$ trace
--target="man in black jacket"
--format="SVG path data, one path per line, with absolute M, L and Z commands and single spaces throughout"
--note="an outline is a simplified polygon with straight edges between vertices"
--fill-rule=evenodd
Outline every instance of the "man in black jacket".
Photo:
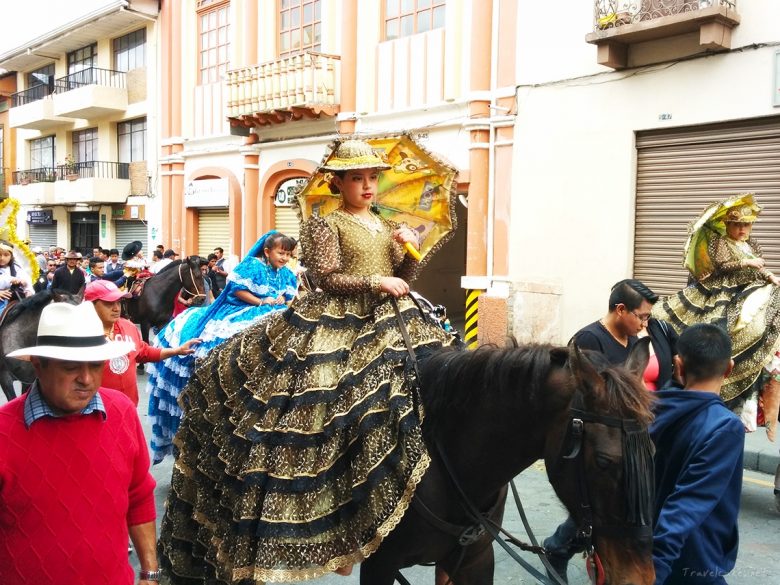
M 66 264 L 55 271 L 51 286 L 52 290 L 61 290 L 66 291 L 72 294 L 76 294 L 85 286 L 86 282 L 84 271 L 78 265 L 82 255 L 74 250 L 70 250 L 65 256 Z

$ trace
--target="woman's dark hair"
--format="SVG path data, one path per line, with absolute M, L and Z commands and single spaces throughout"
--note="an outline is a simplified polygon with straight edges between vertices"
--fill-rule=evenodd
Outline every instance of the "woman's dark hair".
M 714 324 L 706 323 L 700 323 L 688 327 L 680 336 L 677 342 L 677 352 L 683 362 L 688 378 L 695 381 L 708 380 L 724 375 L 731 360 L 732 346 L 731 339 L 724 329 Z
M 332 180 L 328 184 L 329 189 L 332 194 L 336 195 L 340 194 L 340 190 L 335 186 Z M 344 179 L 346 175 L 346 170 L 340 171 L 332 171 L 333 175 L 338 177 Z
M 153 252 L 153 258 L 160 260 L 163 258 L 163 254 L 157 249 L 156 248 Z
M 279 232 L 277 232 L 267 237 L 263 245 L 263 250 L 271 250 L 278 246 L 279 246 L 285 251 L 292 252 L 297 245 L 297 241 L 293 238 L 285 235 Z
M 609 299 L 609 312 L 613 312 L 618 304 L 623 304 L 628 311 L 633 311 L 639 308 L 643 301 L 648 301 L 651 305 L 656 303 L 659 296 L 643 283 L 635 279 L 624 279 L 613 285 Z

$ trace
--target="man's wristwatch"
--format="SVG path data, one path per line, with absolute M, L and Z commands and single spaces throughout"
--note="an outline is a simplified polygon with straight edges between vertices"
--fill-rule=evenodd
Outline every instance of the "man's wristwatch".
M 140 570 L 137 577 L 141 580 L 159 582 L 162 574 L 162 572 L 159 568 L 158 570 L 152 571 Z

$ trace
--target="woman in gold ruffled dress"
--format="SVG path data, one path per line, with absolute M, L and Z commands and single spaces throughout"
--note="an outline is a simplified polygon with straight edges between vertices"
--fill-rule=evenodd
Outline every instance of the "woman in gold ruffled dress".
M 185 414 L 174 442 L 178 451 L 160 539 L 162 563 L 173 583 L 251 583 L 304 580 L 332 572 L 348 574 L 352 565 L 370 555 L 401 519 L 430 461 L 419 429 L 422 414 L 415 398 L 407 349 L 390 299 L 396 298 L 415 351 L 440 348 L 455 341 L 446 331 L 423 319 L 407 294 L 418 265 L 401 246 L 418 240 L 414 231 L 385 220 L 370 210 L 381 170 L 389 168 L 365 141 L 343 141 L 322 169 L 333 173 L 332 187 L 341 193 L 342 207 L 324 217 L 312 217 L 302 227 L 303 260 L 317 289 L 298 300 L 286 311 L 268 317 L 223 344 L 200 365 L 180 399 Z
M 765 382 L 760 394 L 768 437 L 774 441 L 780 398 L 780 373 L 772 363 L 780 347 L 780 279 L 766 268 L 759 243 L 749 235 L 761 209 L 755 202 L 752 194 L 740 194 L 708 208 L 698 220 L 692 224 L 686 248 L 686 265 L 694 276 L 689 286 L 654 306 L 653 316 L 670 322 L 678 332 L 695 323 L 713 322 L 722 324 L 729 332 L 733 345 L 734 368 L 721 390 L 721 397 L 741 416 L 747 430 L 755 430 L 759 391 L 757 387 Z

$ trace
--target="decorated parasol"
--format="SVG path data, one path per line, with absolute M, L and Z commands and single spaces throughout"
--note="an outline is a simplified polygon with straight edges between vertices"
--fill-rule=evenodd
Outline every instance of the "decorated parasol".
M 20 207 L 19 203 L 16 199 L 8 198 L 0 202 L 0 240 L 7 242 L 13 246 L 13 257 L 16 263 L 20 265 L 30 276 L 34 283 L 38 277 L 39 271 L 39 266 L 34 254 L 26 243 L 18 238 L 16 231 L 16 220 Z
M 689 225 L 688 236 L 684 250 L 684 265 L 694 277 L 700 280 L 712 273 L 713 265 L 709 253 L 709 245 L 714 237 L 726 234 L 725 220 L 730 210 L 747 207 L 754 217 L 763 209 L 755 202 L 753 193 L 742 193 L 730 197 L 722 201 L 709 205 L 696 220 Z
M 418 260 L 424 261 L 450 237 L 457 225 L 454 209 L 457 171 L 454 167 L 435 156 L 418 143 L 409 135 L 405 133 L 400 135 L 369 138 L 363 138 L 391 168 L 383 171 L 380 176 L 374 209 L 384 218 L 399 223 L 404 223 L 419 233 L 421 242 Z M 319 169 L 314 173 L 298 197 L 302 218 L 307 219 L 313 215 L 324 216 L 341 206 L 340 195 L 331 193 L 329 186 L 334 173 L 321 168 L 327 165 L 341 141 L 352 138 L 346 137 L 335 142 Z M 407 248 L 413 255 L 415 250 L 408 244 Z

